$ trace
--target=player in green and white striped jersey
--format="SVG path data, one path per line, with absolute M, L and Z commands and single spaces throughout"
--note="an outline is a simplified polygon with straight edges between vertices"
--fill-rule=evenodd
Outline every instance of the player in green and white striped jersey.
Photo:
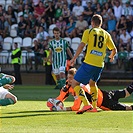
M 60 29 L 56 27 L 53 30 L 53 31 L 55 38 L 56 39 L 51 40 L 49 43 L 50 55 L 49 57 L 52 64 L 52 73 L 55 74 L 57 80 L 57 84 L 58 88 L 62 88 L 65 84 L 66 79 L 65 74 L 66 66 L 67 54 L 68 52 L 68 55 L 72 58 L 73 56 L 68 46 L 68 42 L 65 40 L 61 38 L 60 37 Z

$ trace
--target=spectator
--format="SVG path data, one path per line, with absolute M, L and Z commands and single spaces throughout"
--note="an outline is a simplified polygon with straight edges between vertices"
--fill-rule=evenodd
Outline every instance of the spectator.
M 133 16 L 132 15 L 128 15 L 126 16 L 127 20 L 126 18 L 127 22 L 126 20 L 127 29 L 128 33 L 130 33 L 132 29 L 133 23 Z
M 86 20 L 84 20 L 82 15 L 81 14 L 78 18 L 78 20 L 76 22 L 76 27 L 75 25 L 77 36 L 80 36 L 78 35 L 82 36 L 83 31 L 88 28 L 88 24 Z
M 48 56 L 49 58 L 49 53 L 48 44 L 45 48 L 44 53 L 43 57 L 44 55 L 44 59 L 42 60 L 44 60 L 43 64 L 45 67 L 46 76 L 45 80 L 46 78 L 45 83 L 47 85 L 52 85 L 54 81 L 53 80 L 52 73 L 51 75 L 52 70 L 52 66 L 51 61 L 50 63 Z
M 111 7 L 112 6 L 108 4 L 110 3 L 106 2 L 103 4 L 103 9 L 105 9 L 107 13 L 110 12 Z
M 123 64 L 124 66 L 124 70 L 128 70 L 127 69 L 128 64 L 127 66 L 128 62 L 128 52 L 124 50 L 124 47 L 121 47 L 119 52 L 118 53 L 118 67 L 119 69 L 122 68 Z
M 40 44 L 44 46 L 48 44 L 49 35 L 44 29 L 41 25 L 39 28 L 39 32 L 36 36 L 37 39 Z
M 72 17 L 69 17 L 69 22 L 66 27 L 65 35 L 68 37 L 72 38 L 76 37 L 76 32 L 75 27 L 76 23 Z
M 110 6 L 108 2 L 105 2 L 103 6 L 103 10 L 101 14 L 102 14 L 104 23 L 107 23 L 108 21 L 109 18 L 110 20 L 110 16 L 114 15 L 113 11 Z
M 28 22 L 26 27 L 25 36 L 27 36 L 33 38 L 35 37 L 36 31 L 37 20 L 35 19 L 34 15 L 30 14 L 29 15 L 27 19 L 29 20 L 27 20 Z
M 10 26 L 8 22 L 3 15 L 2 17 L 1 15 L 0 20 L 0 35 L 4 38 L 9 35 Z
M 40 0 L 32 0 L 33 4 L 33 6 L 37 7 L 39 4 Z
M 122 32 L 122 34 L 120 34 L 120 40 L 119 49 L 120 51 L 121 47 L 124 47 L 124 50 L 127 50 L 129 52 L 130 51 L 131 41 L 131 37 L 127 31 L 126 33 L 126 29 L 123 29 Z
M 84 19 L 88 22 L 89 26 L 91 22 L 91 18 L 93 15 L 93 11 L 94 13 L 91 2 L 89 2 L 88 1 L 87 6 L 83 12 L 82 15 L 83 13 Z
M 61 37 L 64 37 L 65 35 L 66 26 L 66 22 L 64 21 L 62 15 L 61 17 L 60 15 L 59 20 L 57 20 L 56 25 L 60 30 L 61 28 Z
M 103 22 L 106 23 L 107 26 L 107 23 L 109 16 L 105 8 L 104 7 L 101 13 L 101 14 L 103 18 Z
M 133 8 L 133 0 L 130 0 L 130 4 Z
M 85 8 L 86 8 L 88 3 L 92 1 L 90 0 L 82 0 L 81 3 L 81 5 Z
M 107 49 L 106 52 L 105 61 L 104 59 L 105 65 L 105 70 L 109 70 L 111 65 L 110 58 L 109 59 L 110 52 L 111 51 Z
M 46 7 L 46 16 L 48 19 L 48 24 L 51 25 L 52 24 L 55 17 L 54 15 L 55 13 L 55 6 L 54 6 L 52 1 L 48 1 L 48 5 Z
M 25 19 L 26 18 L 29 17 L 30 14 L 32 14 L 32 12 L 28 4 L 25 4 L 24 7 L 23 15 Z
M 16 10 L 18 14 L 24 15 L 23 14 L 23 5 L 21 3 L 18 7 L 18 9 Z
M 117 48 L 118 48 L 119 44 L 120 37 L 119 36 L 116 31 L 117 30 L 113 30 L 111 33 L 111 36 L 114 43 Z
M 77 19 L 77 17 L 83 14 L 84 10 L 84 9 L 81 4 L 81 1 L 79 0 L 75 3 L 77 4 L 73 7 L 72 12 L 72 13 L 75 18 L 73 19 Z
M 0 51 L 4 50 L 3 49 L 3 42 L 4 40 L 2 36 L 0 34 Z
M 13 6 L 8 6 L 8 10 L 6 12 L 6 16 L 5 16 L 8 21 L 9 24 L 11 25 L 15 23 L 17 23 L 16 17 L 15 14 L 15 10 L 11 7 Z
M 94 14 L 98 14 L 101 15 L 102 10 L 101 5 L 102 4 L 98 3 L 96 5 L 96 10 L 95 8 Z
M 117 22 L 119 20 L 122 14 L 122 7 L 120 1 L 118 1 L 112 0 L 111 2 L 114 10 L 114 14 L 116 18 Z
M 57 2 L 55 6 L 55 19 L 57 20 L 62 14 L 62 4 L 59 2 Z
M 14 44 L 14 48 L 16 48 L 12 51 L 11 60 L 12 58 L 12 63 L 14 67 L 15 78 L 16 78 L 15 84 L 17 84 L 21 85 L 22 84 L 21 75 L 20 69 L 20 65 L 22 62 L 22 56 L 21 51 L 18 47 L 18 43 L 15 42 Z
M 45 16 L 45 8 L 43 4 L 44 3 L 40 1 L 38 6 L 36 7 L 35 5 L 34 10 L 33 14 L 34 14 L 36 19 L 39 20 L 43 17 Z
M 79 0 L 71 0 L 71 2 L 69 6 L 71 13 L 72 11 L 74 6 L 76 6 L 76 2 Z
M 38 22 L 36 25 L 36 33 L 37 35 L 39 31 L 39 27 L 44 27 L 42 28 L 46 31 L 48 31 L 46 20 L 43 16 L 40 21 L 36 21 Z
M 13 9 L 17 10 L 19 7 L 19 5 L 23 5 L 23 0 L 12 0 L 12 3 Z
M 128 16 L 126 15 L 132 15 L 132 6 L 131 8 L 130 3 L 131 2 L 127 1 L 125 6 L 122 7 L 122 15 Z
M 25 32 L 27 24 L 23 16 L 20 16 L 20 22 L 18 24 L 17 35 L 23 38 L 24 38 L 25 34 Z
M 67 8 L 67 4 L 64 4 L 63 7 L 62 12 L 63 20 L 66 21 L 67 24 L 69 22 L 68 18 L 69 20 L 70 15 L 70 11 L 68 7 Z
M 117 20 L 116 28 L 116 32 L 117 30 L 118 34 L 121 34 L 123 29 L 126 29 L 127 28 L 126 19 L 126 18 L 123 14 L 118 22 Z
M 28 60 L 28 61 L 30 65 L 30 69 L 28 70 L 32 70 L 33 69 L 32 65 L 32 61 L 35 61 L 35 68 L 36 72 L 38 69 L 38 65 L 41 64 L 42 64 L 42 55 L 43 53 L 42 44 L 40 44 L 38 40 L 34 40 L 34 45 L 31 49 L 33 52 L 34 50 L 34 56 L 30 57 Z
M 130 34 L 132 40 L 133 42 L 133 26 L 132 26 Z
M 0 16 L 6 15 L 5 14 L 5 12 L 2 5 L 0 5 Z
M 116 29 L 116 24 L 117 22 L 115 17 L 114 14 L 110 14 L 108 19 L 107 22 L 107 31 L 111 33 L 112 31 Z

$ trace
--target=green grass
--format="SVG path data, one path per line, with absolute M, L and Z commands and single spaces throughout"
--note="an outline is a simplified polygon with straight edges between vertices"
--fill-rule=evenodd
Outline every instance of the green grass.
M 97 113 L 85 113 L 81 115 L 74 114 L 76 113 L 74 112 L 50 112 L 46 105 L 46 102 L 49 97 L 55 97 L 59 94 L 59 90 L 55 90 L 54 91 L 53 86 L 15 86 L 15 89 L 11 91 L 14 94 L 18 97 L 18 102 L 14 105 L 3 107 L 1 107 L 0 114 L 1 112 L 0 119 L 0 133 L 55 133 L 132 133 L 133 131 L 133 112 L 131 111 L 101 111 Z M 65 103 L 65 106 L 71 106 L 73 103 L 73 98 L 71 95 Z M 129 98 L 121 100 L 120 101 L 125 103 L 130 105 L 133 99 L 131 95 Z M 103 89 L 120 89 L 124 88 L 120 86 L 118 87 L 100 87 Z

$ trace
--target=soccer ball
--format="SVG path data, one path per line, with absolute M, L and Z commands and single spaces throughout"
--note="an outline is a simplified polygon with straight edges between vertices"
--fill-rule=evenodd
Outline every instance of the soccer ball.
M 61 101 L 54 98 L 49 98 L 47 102 L 47 108 L 48 106 L 50 110 L 53 111 L 62 111 L 64 106 L 64 105 Z

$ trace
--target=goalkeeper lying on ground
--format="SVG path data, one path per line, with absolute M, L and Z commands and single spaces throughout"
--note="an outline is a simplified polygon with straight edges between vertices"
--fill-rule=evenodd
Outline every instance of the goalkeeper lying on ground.
M 76 72 L 76 70 L 75 68 L 71 68 L 68 72 L 68 78 L 66 82 L 66 85 L 61 89 L 60 94 L 56 99 L 52 98 L 49 98 L 47 104 L 51 111 L 77 111 L 79 110 L 81 105 L 81 101 L 76 95 L 73 88 L 71 86 L 72 81 L 74 76 Z M 105 110 L 133 110 L 133 105 L 127 105 L 123 104 L 118 101 L 120 98 L 124 98 L 130 96 L 133 91 L 133 83 L 126 88 L 122 90 L 118 90 L 106 91 L 99 89 L 98 90 L 98 100 L 97 105 L 100 109 Z M 60 103 L 65 101 L 69 95 L 70 93 L 74 98 L 74 102 L 73 106 L 69 107 L 63 107 Z M 91 95 L 89 93 L 89 85 L 84 86 L 82 83 L 81 85 L 84 90 L 87 97 L 89 101 L 90 103 L 91 101 Z

